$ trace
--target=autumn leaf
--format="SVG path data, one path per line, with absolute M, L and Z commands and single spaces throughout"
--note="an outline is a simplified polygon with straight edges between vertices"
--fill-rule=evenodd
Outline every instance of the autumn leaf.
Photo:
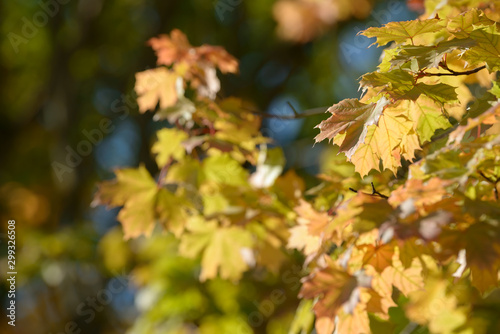
M 159 223 L 177 235 L 182 232 L 187 209 L 191 206 L 180 197 L 174 196 L 165 189 L 159 188 L 154 180 L 144 166 L 141 166 L 137 169 L 124 169 L 116 171 L 117 180 L 102 182 L 94 198 L 93 205 L 123 206 L 118 215 L 118 219 L 123 226 L 125 239 L 137 237 L 141 235 L 151 235 L 156 223 Z
M 193 47 L 189 42 L 186 35 L 177 29 L 173 29 L 169 36 L 163 35 L 149 39 L 148 44 L 156 51 L 158 65 L 171 65 L 177 62 L 185 62 L 192 66 L 210 65 L 218 67 L 222 73 L 236 73 L 238 70 L 238 61 L 233 57 L 223 48 L 218 46 L 204 45 L 197 47 Z
M 181 160 L 185 155 L 185 150 L 181 143 L 188 138 L 187 134 L 179 130 L 175 129 L 162 129 L 157 132 L 158 140 L 151 148 L 151 152 L 157 154 L 156 160 L 159 167 L 164 167 L 170 159 Z
M 395 22 L 390 22 L 380 28 L 372 27 L 362 32 L 361 34 L 369 38 L 376 37 L 377 41 L 371 45 L 378 43 L 379 46 L 383 46 L 392 41 L 396 43 L 403 43 L 410 40 L 413 45 L 413 38 L 419 35 L 427 33 L 438 32 L 444 28 L 440 20 L 438 19 L 429 19 L 421 21 L 419 20 Z
M 163 67 L 152 69 L 137 73 L 136 76 L 135 90 L 138 95 L 137 102 L 139 106 L 139 110 L 142 114 L 148 110 L 154 110 L 159 103 L 160 108 L 163 109 L 175 105 L 178 99 L 178 93 L 176 87 L 176 83 L 179 78 L 175 73 Z
M 360 303 L 356 307 L 352 313 L 343 312 L 339 315 L 337 329 L 337 333 L 361 334 L 365 334 L 370 333 L 370 324 L 368 314 L 366 310 L 366 306 Z
M 401 151 L 399 147 L 404 136 L 409 133 L 412 128 L 413 123 L 409 118 L 404 104 L 400 104 L 386 109 L 380 119 L 374 134 L 374 143 L 377 155 L 381 158 L 383 166 L 395 173 L 397 168 L 401 166 L 401 159 L 400 155 Z
M 376 271 L 381 272 L 387 267 L 392 266 L 392 260 L 394 253 L 394 244 L 389 243 L 389 244 L 374 245 L 370 244 L 364 244 L 356 246 L 359 249 L 364 250 L 363 263 L 373 266 Z
M 412 292 L 423 289 L 422 264 L 416 257 L 413 261 L 410 267 L 406 268 L 404 267 L 399 258 L 399 248 L 396 247 L 392 260 L 392 266 L 387 266 L 380 275 L 380 279 L 386 283 L 395 287 L 404 294 L 407 295 Z M 373 280 L 377 280 L 376 276 Z
M 313 308 L 318 319 L 327 318 L 322 321 L 328 321 L 326 319 L 332 319 L 337 313 L 340 307 L 350 299 L 352 294 L 358 285 L 356 277 L 351 275 L 344 269 L 326 257 L 327 267 L 316 271 L 310 275 L 304 283 L 299 294 L 300 298 L 312 299 L 319 296 L 319 298 Z
M 328 119 L 323 121 L 316 127 L 320 129 L 320 133 L 315 137 L 315 141 L 319 142 L 325 139 L 333 140 L 338 134 L 347 134 L 340 145 L 340 151 L 345 152 L 347 157 L 350 158 L 356 150 L 364 141 L 370 125 L 376 124 L 384 108 L 390 102 L 382 98 L 377 103 L 365 104 L 356 99 L 346 99 L 326 110 L 332 114 Z
M 298 225 L 291 228 L 290 231 L 290 236 L 287 247 L 303 250 L 304 254 L 309 256 L 317 253 L 320 249 L 324 241 L 333 238 L 333 242 L 340 243 L 340 238 L 336 231 L 333 231 L 327 227 L 330 223 L 331 219 L 326 212 L 319 212 L 314 209 L 311 204 L 301 199 L 298 206 L 294 209 L 297 214 L 297 219 Z
M 368 128 L 364 143 L 360 145 L 356 151 L 351 158 L 351 161 L 355 167 L 355 171 L 359 173 L 362 178 L 372 170 L 380 171 L 379 164 L 380 164 L 380 160 L 376 146 L 374 136 L 377 127 L 376 125 L 372 125 L 368 127 Z

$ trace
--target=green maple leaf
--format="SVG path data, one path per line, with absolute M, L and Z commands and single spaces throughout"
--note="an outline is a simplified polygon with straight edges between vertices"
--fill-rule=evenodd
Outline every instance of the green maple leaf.
M 361 77 L 360 83 L 361 87 L 387 87 L 388 92 L 392 90 L 397 91 L 401 90 L 405 91 L 409 90 L 413 85 L 414 81 L 414 76 L 407 71 L 402 69 L 396 69 L 386 72 L 373 72 L 366 74 Z
M 416 129 L 418 135 L 421 143 L 429 141 L 437 129 L 445 129 L 450 127 L 451 125 L 448 120 L 443 114 L 440 107 L 433 101 L 425 96 L 422 96 L 410 104 L 410 115 L 413 120 L 417 122 Z
M 468 38 L 460 39 L 456 38 L 449 41 L 441 42 L 434 46 L 421 46 L 405 45 L 400 47 L 399 52 L 389 61 L 393 67 L 400 67 L 404 64 L 411 61 L 415 60 L 419 68 L 411 69 L 415 71 L 426 68 L 437 68 L 442 60 L 445 54 L 450 53 L 455 50 L 466 50 L 477 44 L 475 40 Z
M 415 101 L 420 97 L 424 95 L 433 100 L 439 103 L 452 103 L 458 101 L 458 97 L 454 87 L 443 83 L 433 84 L 435 85 L 430 85 L 423 83 L 417 83 L 408 91 L 401 95 L 398 91 L 394 96 L 403 99 L 407 99 Z
M 447 26 L 448 30 L 458 37 L 468 37 L 473 30 L 478 27 L 487 26 L 495 24 L 495 22 L 486 17 L 482 11 L 477 9 L 472 9 L 458 16 L 453 18 L 449 21 Z
M 427 33 L 438 32 L 444 28 L 441 21 L 438 19 L 429 19 L 422 21 L 418 20 L 395 22 L 390 22 L 382 27 L 371 27 L 361 33 L 363 35 L 370 38 L 376 37 L 377 41 L 371 45 L 378 43 L 379 46 L 383 46 L 390 42 L 403 43 L 409 40 L 413 43 L 413 37 Z
M 384 87 L 382 92 L 385 92 L 395 99 L 406 99 L 416 101 L 421 95 L 425 95 L 439 103 L 450 103 L 458 101 L 456 92 L 454 87 L 443 83 L 439 83 L 432 85 L 421 83 L 417 83 L 414 76 L 407 71 L 402 69 L 395 69 L 388 72 L 373 72 L 363 75 L 360 81 L 360 85 L 363 87 Z
M 484 28 L 473 30 L 470 34 L 470 38 L 474 39 L 478 45 L 465 52 L 464 59 L 467 60 L 470 65 L 477 65 L 485 63 L 490 71 L 496 71 L 500 69 L 500 35 L 495 25 L 491 25 Z
M 124 232 L 124 239 L 133 238 L 142 235 L 151 235 L 156 223 L 159 223 L 165 226 L 172 232 L 178 235 L 182 232 L 187 209 L 191 206 L 181 196 L 176 196 L 165 189 L 160 188 L 143 165 L 137 169 L 124 169 L 116 171 L 117 178 L 115 180 L 102 182 L 92 204 L 97 205 L 102 204 L 112 206 L 123 206 L 118 215 L 118 219 L 122 224 Z

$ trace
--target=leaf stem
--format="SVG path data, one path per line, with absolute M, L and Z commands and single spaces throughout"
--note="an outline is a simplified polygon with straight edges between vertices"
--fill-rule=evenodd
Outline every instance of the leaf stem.
M 160 172 L 157 183 L 157 187 L 159 188 L 163 186 L 165 177 L 173 161 L 173 158 L 171 157 L 168 162 L 164 165 L 160 171 Z

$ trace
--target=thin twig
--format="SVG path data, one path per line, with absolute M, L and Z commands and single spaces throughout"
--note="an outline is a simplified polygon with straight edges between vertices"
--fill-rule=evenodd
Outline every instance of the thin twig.
M 381 197 L 381 198 L 388 199 L 389 197 L 380 193 L 381 192 L 376 191 L 375 187 L 373 182 L 371 182 L 372 190 L 372 195 L 377 195 Z
M 496 200 L 499 201 L 499 197 L 500 198 L 497 186 L 500 181 L 500 178 L 496 179 L 493 179 L 486 176 L 482 171 L 478 171 L 478 174 L 482 176 L 487 182 L 493 185 L 495 197 Z
M 371 183 L 372 188 L 372 192 L 371 194 L 362 192 L 364 194 L 372 196 L 377 196 L 386 199 L 390 198 L 389 197 L 383 194 L 382 194 L 376 190 L 374 185 L 372 181 Z M 352 188 L 349 188 L 349 190 L 353 192 L 358 193 L 358 191 Z
M 292 120 L 306 118 L 324 114 L 328 107 L 322 107 L 305 110 L 304 112 L 300 113 L 298 113 L 292 106 L 293 115 L 285 115 L 273 114 L 255 110 L 243 107 L 243 108 L 252 113 L 259 116 L 266 118 L 272 118 L 286 120 Z

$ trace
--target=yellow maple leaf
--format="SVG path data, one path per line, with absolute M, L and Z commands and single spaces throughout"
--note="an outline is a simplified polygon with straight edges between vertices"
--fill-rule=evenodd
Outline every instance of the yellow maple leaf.
M 412 264 L 408 269 L 404 267 L 399 258 L 399 250 L 396 246 L 392 261 L 392 266 L 386 267 L 380 275 L 381 279 L 388 284 L 396 287 L 407 296 L 411 292 L 423 289 L 422 264 L 416 257 L 413 261 Z
M 160 130 L 157 132 L 158 140 L 151 148 L 151 152 L 157 154 L 156 160 L 159 167 L 163 167 L 171 158 L 177 160 L 182 159 L 185 155 L 185 150 L 181 143 L 189 137 L 185 132 L 177 129 L 169 129 L 165 128 Z
M 164 67 L 160 67 L 136 73 L 136 77 L 135 90 L 138 95 L 137 101 L 139 108 L 139 110 L 142 114 L 148 110 L 154 110 L 159 103 L 161 109 L 163 109 L 174 105 L 178 99 L 178 93 L 176 87 L 176 83 L 179 77 L 172 71 Z
M 389 169 L 395 173 L 401 165 L 400 153 L 401 154 L 400 146 L 404 136 L 408 134 L 412 129 L 413 123 L 408 116 L 408 107 L 409 101 L 403 101 L 386 108 L 380 118 L 376 129 L 374 133 L 374 139 L 376 150 L 376 154 L 381 158 L 384 168 Z

